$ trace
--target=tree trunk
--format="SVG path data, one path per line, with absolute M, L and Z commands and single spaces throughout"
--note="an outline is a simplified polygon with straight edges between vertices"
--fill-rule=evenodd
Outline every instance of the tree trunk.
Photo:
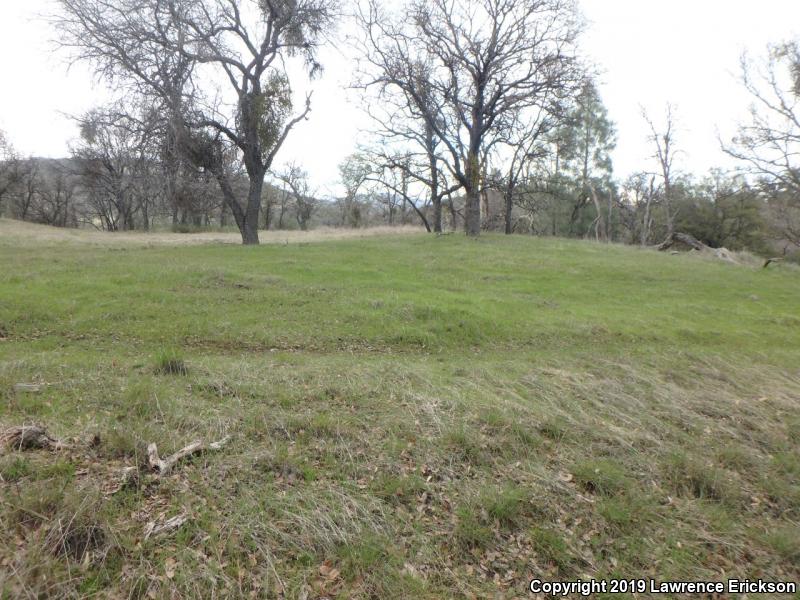
M 513 199 L 514 187 L 511 181 L 512 174 L 509 171 L 509 180 L 505 190 L 505 195 L 504 199 L 505 203 L 505 226 L 504 231 L 506 235 L 510 235 L 513 232 L 512 219 Z
M 448 194 L 448 204 L 451 220 L 451 228 L 454 232 L 457 228 L 457 213 L 453 201 L 452 194 Z
M 289 193 L 285 186 L 281 193 L 280 200 L 278 217 L 277 228 L 279 230 L 283 230 L 284 226 L 284 219 L 287 207 Z
M 642 225 L 640 244 L 642 247 L 647 246 L 650 235 L 650 218 L 651 202 L 652 196 L 648 195 L 645 206 L 645 212 Z
M 664 186 L 664 202 L 666 213 L 667 238 L 671 238 L 674 232 L 674 214 L 672 210 L 672 199 L 670 173 L 666 164 L 663 168 Z
M 179 197 L 177 181 L 178 173 L 178 167 L 174 155 L 175 150 L 172 146 L 174 142 L 169 140 L 170 148 L 167 154 L 165 180 L 165 190 L 167 202 L 172 210 L 172 226 L 178 225 L 178 217 Z
M 481 220 L 480 209 L 480 190 L 477 187 L 466 190 L 464 221 L 465 219 L 465 232 L 467 236 L 476 237 L 480 235 Z
M 601 206 L 595 189 L 592 184 L 589 188 L 591 196 L 596 212 L 596 219 L 594 224 L 596 241 L 601 241 L 601 234 L 606 231 L 606 226 L 603 217 Z
M 435 233 L 442 233 L 442 196 L 439 191 L 438 168 L 435 157 L 430 160 L 431 182 L 431 198 L 433 206 L 433 229 Z
M 438 195 L 433 198 L 433 212 L 434 222 L 433 231 L 436 233 L 442 233 L 443 230 L 442 225 L 442 197 Z
M 438 159 L 435 152 L 436 146 L 436 139 L 432 127 L 426 124 L 425 137 L 428 160 L 428 165 L 430 176 L 430 187 L 431 199 L 433 207 L 433 231 L 440 234 L 443 230 L 442 225 L 442 207 L 443 195 L 439 189 L 440 184 L 439 180 Z M 407 197 L 407 191 L 405 188 L 405 171 L 404 173 L 404 192 Z M 430 229 L 426 224 L 426 228 Z
M 250 175 L 248 198 L 248 202 L 243 225 L 240 229 L 244 245 L 255 245 L 259 244 L 258 226 L 261 203 L 261 196 L 263 185 L 263 181 L 265 173 Z
M 489 199 L 488 190 L 482 187 L 480 196 L 481 200 L 481 219 L 488 221 L 490 216 Z
M 150 228 L 150 223 L 148 205 L 148 201 L 146 200 L 142 203 L 143 221 L 143 229 L 147 232 Z
M 404 205 L 406 201 L 412 208 L 418 216 L 426 229 L 429 234 L 431 231 L 431 227 L 425 215 L 414 202 L 409 199 L 404 199 Z M 440 204 L 440 210 L 441 208 L 441 202 Z M 442 233 L 440 231 L 436 233 Z
M 481 215 L 480 214 L 480 190 L 477 184 L 477 175 L 473 176 L 469 176 L 469 185 L 465 187 L 464 221 L 465 233 L 469 236 L 478 236 L 480 232 Z
M 268 195 L 268 198 L 264 208 L 264 230 L 271 230 L 272 220 L 272 209 L 273 201 L 269 199 L 271 195 Z
M 244 245 L 259 245 L 259 239 L 257 222 L 247 219 L 244 224 L 244 227 L 241 233 L 242 235 L 242 240 Z
M 236 197 L 229 180 L 221 165 L 215 165 L 213 169 L 213 173 L 219 185 L 222 192 L 224 202 L 230 209 L 236 224 L 239 229 L 244 241 L 244 229 L 246 216 L 239 203 Z
M 479 146 L 474 140 L 471 144 L 471 149 L 467 161 L 467 166 L 465 192 L 465 205 L 464 210 L 465 232 L 467 236 L 476 237 L 480 235 L 481 223 L 481 205 L 480 172 L 481 167 L 477 150 Z

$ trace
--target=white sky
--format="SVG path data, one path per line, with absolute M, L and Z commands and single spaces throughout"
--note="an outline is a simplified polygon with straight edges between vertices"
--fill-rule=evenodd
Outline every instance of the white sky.
M 728 164 L 718 147 L 717 131 L 729 135 L 749 103 L 737 80 L 739 55 L 745 50 L 760 55 L 767 44 L 800 35 L 800 0 L 579 0 L 589 24 L 581 47 L 601 70 L 601 93 L 618 130 L 618 147 L 614 157 L 616 175 L 622 177 L 635 170 L 651 168 L 645 128 L 639 109 L 643 105 L 657 120 L 668 101 L 678 106 L 679 144 L 683 151 L 680 168 L 700 174 L 710 167 Z M 49 41 L 54 34 L 37 16 L 52 11 L 52 0 L 0 0 L 0 125 L 20 152 L 39 156 L 64 157 L 77 130 L 66 115 L 80 113 L 103 102 L 109 94 L 94 83 L 86 67 L 74 66 L 68 73 L 64 55 L 54 55 Z M 354 149 L 360 128 L 369 126 L 353 94 L 342 89 L 351 81 L 350 61 L 341 49 L 330 49 L 323 55 L 326 71 L 322 78 L 309 84 L 314 89 L 313 110 L 309 121 L 297 126 L 277 161 L 295 160 L 303 165 L 321 191 L 337 188 L 338 163 Z

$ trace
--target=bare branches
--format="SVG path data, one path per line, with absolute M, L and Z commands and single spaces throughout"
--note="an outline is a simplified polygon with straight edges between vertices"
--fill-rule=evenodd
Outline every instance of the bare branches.
M 205 166 L 211 169 L 239 226 L 244 243 L 258 243 L 257 227 L 264 176 L 293 128 L 310 114 L 310 94 L 299 114 L 292 114 L 291 91 L 283 58 L 301 55 L 312 74 L 321 68 L 315 53 L 336 16 L 336 0 L 176 0 L 57 0 L 62 12 L 54 20 L 61 34 L 60 44 L 72 52 L 73 59 L 91 62 L 99 76 L 159 99 L 173 118 L 174 137 L 192 157 L 202 158 Z M 250 181 L 246 200 L 238 198 L 220 159 L 232 147 L 239 155 Z M 225 91 L 217 88 L 220 73 L 229 86 Z
M 673 104 L 667 104 L 664 125 L 659 130 L 646 112 L 642 109 L 642 114 L 650 129 L 650 140 L 655 146 L 655 157 L 658 162 L 663 184 L 663 197 L 665 210 L 667 231 L 667 239 L 671 239 L 674 232 L 674 226 L 676 214 L 673 206 L 672 187 L 674 175 L 674 162 L 677 151 L 675 147 L 675 131 L 676 127 L 675 110 Z
M 376 87 L 381 98 L 390 98 L 402 111 L 403 117 L 417 123 L 416 134 L 405 133 L 392 118 L 387 129 L 425 147 L 426 140 L 422 133 L 442 147 L 442 153 L 428 152 L 436 160 L 445 160 L 447 170 L 467 193 L 466 224 L 468 234 L 477 235 L 480 229 L 479 195 L 486 154 L 498 136 L 509 129 L 521 113 L 541 107 L 546 96 L 568 95 L 580 69 L 573 52 L 579 28 L 573 3 L 565 0 L 531 0 L 524 2 L 509 0 L 414 0 L 401 14 L 391 15 L 374 0 L 358 12 L 365 35 L 360 45 L 366 66 L 361 86 L 367 89 Z
M 800 42 L 796 41 L 769 47 L 767 60 L 758 66 L 745 55 L 741 60 L 741 81 L 753 100 L 750 110 L 750 121 L 741 125 L 737 134 L 729 144 L 722 143 L 723 150 L 729 155 L 743 163 L 749 171 L 756 175 L 778 183 L 786 188 L 800 190 L 800 78 Z
M 290 163 L 282 170 L 276 173 L 276 178 L 288 187 L 289 191 L 294 202 L 295 218 L 301 230 L 306 231 L 312 216 L 318 206 L 318 202 L 313 194 L 308 181 L 308 175 L 301 167 L 294 163 Z
M 745 56 L 741 57 L 741 80 L 752 99 L 749 121 L 740 125 L 738 132 L 729 143 L 721 143 L 724 152 L 741 162 L 745 170 L 760 179 L 770 201 L 772 226 L 778 239 L 800 246 L 800 150 L 800 41 L 795 41 L 769 46 L 766 60 L 758 64 Z

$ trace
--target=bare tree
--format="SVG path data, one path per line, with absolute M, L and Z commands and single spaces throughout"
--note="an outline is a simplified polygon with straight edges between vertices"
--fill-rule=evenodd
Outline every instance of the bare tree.
M 111 231 L 136 229 L 137 219 L 145 229 L 149 223 L 148 210 L 152 203 L 148 192 L 157 194 L 158 190 L 151 189 L 148 184 L 157 175 L 154 171 L 156 166 L 149 153 L 149 131 L 140 127 L 141 121 L 129 116 L 129 111 L 119 106 L 104 110 L 96 109 L 77 119 L 82 138 L 72 149 L 73 158 L 80 176 L 89 209 L 88 219 L 92 222 L 98 221 L 102 228 Z
M 655 174 L 640 172 L 632 175 L 623 183 L 621 195 L 618 199 L 618 205 L 623 225 L 629 232 L 629 242 L 634 243 L 638 242 L 643 247 L 651 244 L 651 234 L 654 222 L 653 209 L 656 196 Z
M 62 12 L 55 20 L 61 34 L 61 44 L 73 50 L 76 58 L 90 61 L 101 75 L 145 90 L 161 99 L 180 123 L 179 142 L 194 164 L 213 173 L 246 244 L 258 244 L 258 226 L 264 177 L 293 127 L 310 113 L 310 94 L 301 110 L 293 115 L 292 100 L 284 57 L 301 54 L 312 73 L 321 68 L 315 57 L 318 45 L 334 17 L 334 0 L 120 0 L 58 0 Z M 245 198 L 239 198 L 223 159 L 231 147 L 236 149 L 250 182 Z M 169 68 L 166 78 L 160 56 L 176 57 L 186 64 Z M 226 84 L 221 90 L 216 83 L 220 80 Z M 184 88 L 174 85 L 177 68 L 177 80 Z M 205 78 L 196 72 L 203 69 Z
M 15 173 L 15 184 L 12 189 L 11 198 L 11 212 L 13 217 L 22 220 L 29 220 L 32 214 L 32 209 L 39 193 L 41 184 L 40 169 L 40 162 L 33 157 L 29 158 L 20 162 Z
M 573 55 L 578 28 L 574 3 L 568 0 L 413 0 L 408 8 L 392 19 L 375 1 L 362 14 L 369 60 L 375 71 L 370 85 L 390 87 L 409 100 L 409 104 L 444 147 L 449 171 L 466 194 L 465 227 L 467 235 L 477 236 L 481 228 L 480 199 L 485 158 L 496 134 L 509 126 L 514 115 L 536 104 L 548 91 L 560 88 L 575 77 L 577 63 Z
M 78 179 L 65 165 L 55 164 L 50 173 L 40 175 L 37 198 L 32 208 L 30 217 L 33 221 L 58 227 L 78 227 L 77 205 Z
M 387 190 L 383 197 L 385 201 L 395 197 L 399 203 L 398 207 L 405 214 L 406 207 L 411 207 L 420 219 L 427 231 L 439 233 L 443 231 L 442 221 L 444 198 L 460 188 L 460 184 L 449 184 L 443 163 L 436 153 L 435 143 L 430 135 L 424 134 L 430 144 L 424 147 L 424 152 L 415 152 L 401 146 L 397 147 L 377 145 L 362 152 L 374 162 L 374 171 L 369 180 L 379 183 Z M 431 219 L 427 214 L 428 207 L 433 208 Z M 427 191 L 424 195 L 421 190 Z
M 319 205 L 310 186 L 307 172 L 295 163 L 291 163 L 276 174 L 276 178 L 286 186 L 288 193 L 284 194 L 287 199 L 291 198 L 296 222 L 302 231 L 307 231 L 314 212 Z M 284 209 L 282 204 L 281 215 L 282 220 Z
M 345 189 L 345 195 L 339 200 L 341 216 L 340 225 L 355 228 L 362 226 L 364 219 L 364 207 L 359 197 L 363 187 L 371 178 L 374 172 L 374 168 L 363 154 L 356 153 L 347 157 L 339 166 L 341 181 Z
M 377 201 L 387 209 L 389 225 L 394 224 L 394 216 L 399 210 L 402 224 L 407 222 L 407 207 L 411 208 L 428 232 L 442 232 L 442 207 L 444 195 L 450 191 L 455 191 L 459 186 L 442 190 L 439 186 L 440 179 L 437 175 L 430 179 L 428 168 L 435 169 L 439 176 L 438 163 L 432 166 L 421 164 L 419 154 L 401 152 L 392 154 L 390 150 L 374 148 L 362 153 L 374 165 L 364 180 L 378 185 Z M 427 197 L 419 192 L 421 186 L 429 191 Z M 433 207 L 433 228 L 428 212 Z
M 668 104 L 666 108 L 665 119 L 663 126 L 660 130 L 646 112 L 642 109 L 642 114 L 650 130 L 649 140 L 654 144 L 655 148 L 654 158 L 658 161 L 663 188 L 662 192 L 666 223 L 666 239 L 671 239 L 674 233 L 676 213 L 673 197 L 674 161 L 677 153 L 675 141 L 675 132 L 676 126 L 674 105 Z
M 405 212 L 406 204 L 409 200 L 409 182 L 410 156 L 391 156 L 388 152 L 376 148 L 373 152 L 363 151 L 359 153 L 367 160 L 372 161 L 372 165 L 364 180 L 364 186 L 366 193 L 373 197 L 377 204 L 382 210 L 383 221 L 391 225 L 395 224 L 395 217 L 400 213 L 401 222 L 405 222 Z M 430 231 L 430 227 L 423 212 L 422 219 L 428 231 Z
M 428 201 L 433 209 L 432 230 L 439 234 L 442 230 L 442 210 L 444 198 L 461 187 L 459 183 L 450 183 L 442 154 L 443 146 L 432 126 L 426 121 L 425 114 L 434 114 L 442 110 L 441 99 L 437 97 L 429 83 L 430 65 L 412 56 L 382 51 L 376 33 L 385 37 L 390 29 L 383 28 L 376 32 L 380 12 L 378 5 L 373 2 L 358 14 L 366 37 L 355 44 L 367 66 L 363 68 L 356 86 L 366 93 L 374 90 L 376 94 L 373 98 L 365 97 L 366 111 L 376 125 L 374 146 L 368 149 L 377 164 L 381 165 L 380 172 L 393 178 L 396 171 L 402 172 L 401 179 L 407 183 L 413 182 L 426 188 L 428 192 Z M 409 93 L 409 88 L 390 84 L 383 76 L 396 70 L 404 60 L 407 77 L 416 93 Z M 429 232 L 432 228 L 426 216 L 407 194 L 403 194 L 387 182 L 390 195 L 396 196 L 399 192 L 415 210 Z
M 769 46 L 766 60 L 762 64 L 755 63 L 746 56 L 741 58 L 741 77 L 743 85 L 752 97 L 749 122 L 741 124 L 738 132 L 729 143 L 722 143 L 723 150 L 729 155 L 742 162 L 747 171 L 763 181 L 769 194 L 772 215 L 770 219 L 779 235 L 800 247 L 800 40 Z
M 543 136 L 556 127 L 559 121 L 560 111 L 557 101 L 551 105 L 544 97 L 541 105 L 535 110 L 525 112 L 518 115 L 501 139 L 502 147 L 509 151 L 505 163 L 504 173 L 497 186 L 502 190 L 504 205 L 504 232 L 510 235 L 513 231 L 512 211 L 517 202 L 521 184 L 529 177 L 531 163 L 546 154 L 547 150 L 542 143 Z

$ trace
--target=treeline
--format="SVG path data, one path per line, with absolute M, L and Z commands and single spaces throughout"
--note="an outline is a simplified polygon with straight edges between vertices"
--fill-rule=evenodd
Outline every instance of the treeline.
M 129 146 L 113 136 L 114 128 L 93 133 L 76 147 L 70 160 L 20 158 L 5 144 L 4 160 L 0 168 L 0 216 L 62 227 L 90 226 L 110 231 L 173 227 L 177 231 L 193 231 L 201 228 L 235 226 L 215 183 L 208 175 L 185 167 L 179 172 L 177 193 L 167 196 L 163 167 L 157 155 L 147 155 L 138 144 Z M 659 243 L 667 236 L 663 186 L 655 174 L 639 173 L 618 184 L 609 171 L 592 179 L 593 193 L 585 196 L 584 181 L 568 168 L 569 162 L 564 156 L 561 173 L 533 172 L 512 191 L 511 232 L 524 234 L 583 238 L 647 245 Z M 416 201 L 403 181 L 384 183 L 362 155 L 350 157 L 342 169 L 346 192 L 341 198 L 319 199 L 309 185 L 307 174 L 295 164 L 284 170 L 263 190 L 261 230 L 306 229 L 313 226 L 354 227 L 430 224 L 435 217 L 429 200 Z M 774 189 L 750 185 L 743 176 L 715 172 L 699 182 L 686 175 L 677 176 L 671 189 L 676 231 L 686 232 L 710 246 L 770 253 L 777 242 L 800 242 L 785 226 L 797 221 L 784 216 L 793 203 Z M 498 175 L 481 188 L 482 230 L 499 231 L 505 230 L 506 202 L 504 180 Z M 444 199 L 443 228 L 453 230 L 463 227 L 464 199 L 457 191 Z M 243 178 L 236 183 L 244 189 L 247 181 Z
M 654 169 L 620 178 L 614 172 L 611 157 L 616 144 L 615 129 L 593 80 L 594 67 L 580 56 L 582 21 L 573 0 L 355 0 L 343 6 L 335 0 L 112 0 L 58 0 L 59 11 L 53 18 L 63 49 L 124 92 L 124 101 L 79 117 L 80 139 L 73 147 L 70 173 L 31 176 L 33 163 L 16 159 L 6 144 L 2 189 L 6 214 L 66 226 L 87 223 L 110 230 L 152 227 L 156 223 L 201 226 L 236 224 L 244 243 L 258 243 L 258 229 L 328 225 L 349 227 L 417 222 L 432 232 L 461 229 L 473 237 L 485 231 L 580 237 L 647 245 L 656 244 L 680 231 L 711 245 L 769 253 L 797 249 L 800 227 L 800 125 L 800 50 L 797 42 L 770 47 L 765 62 L 742 61 L 742 80 L 754 99 L 750 120 L 721 148 L 742 165 L 739 171 L 694 177 L 678 169 L 681 143 L 675 112 L 669 105 L 663 116 L 642 115 L 643 135 L 650 140 Z M 322 199 L 299 164 L 280 166 L 276 159 L 288 135 L 312 113 L 312 95 L 298 103 L 298 65 L 312 78 L 322 67 L 337 27 L 347 21 L 356 71 L 351 87 L 359 90 L 371 125 L 357 151 L 340 166 L 342 194 Z
M 217 182 L 208 171 L 196 168 L 184 159 L 170 160 L 167 139 L 155 113 L 132 115 L 117 107 L 113 110 L 93 111 L 77 120 L 81 138 L 73 145 L 69 159 L 22 158 L 0 131 L 0 216 L 61 227 L 89 226 L 108 231 L 137 230 L 172 227 L 175 231 L 191 231 L 199 228 L 235 226 L 231 212 L 221 198 Z M 263 191 L 263 228 L 307 227 L 317 207 L 317 199 L 306 197 L 306 173 L 294 167 Z M 231 175 L 231 185 L 240 190 L 247 187 L 246 177 Z M 235 163 L 229 167 L 233 173 Z

